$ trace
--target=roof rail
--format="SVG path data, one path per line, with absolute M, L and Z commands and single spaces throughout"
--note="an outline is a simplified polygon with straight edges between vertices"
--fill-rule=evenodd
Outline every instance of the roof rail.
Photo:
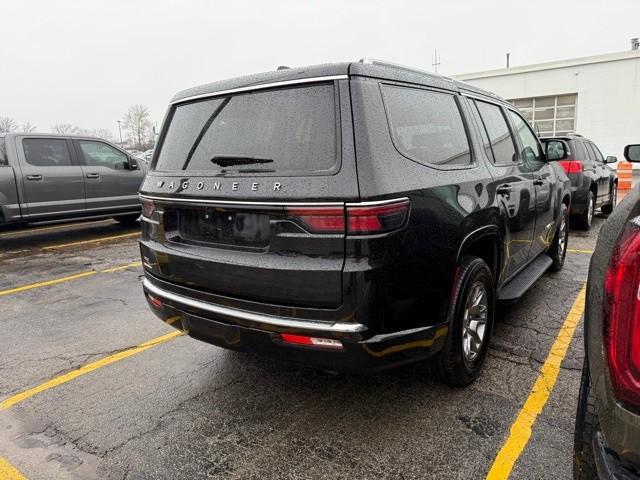
M 411 67 L 387 61 L 371 58 L 360 58 L 359 63 L 371 65 L 382 66 L 417 73 L 424 74 L 432 76 L 440 76 L 450 80 L 449 78 L 432 72 Z

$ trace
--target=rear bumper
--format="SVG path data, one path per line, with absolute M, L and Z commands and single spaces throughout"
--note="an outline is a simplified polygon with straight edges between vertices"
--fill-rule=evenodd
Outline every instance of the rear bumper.
M 152 311 L 165 322 L 195 338 L 228 349 L 266 354 L 286 360 L 328 370 L 356 373 L 370 373 L 430 357 L 441 349 L 448 329 L 446 325 L 432 326 L 380 335 L 376 335 L 365 325 L 354 322 L 300 319 L 293 317 L 280 317 L 241 310 L 198 300 L 195 295 L 187 295 L 182 286 L 179 294 L 171 290 L 170 285 L 145 272 L 143 288 Z M 340 350 L 283 343 L 281 333 L 287 333 L 339 340 L 344 347 Z M 155 298 L 156 302 L 150 301 L 150 296 Z

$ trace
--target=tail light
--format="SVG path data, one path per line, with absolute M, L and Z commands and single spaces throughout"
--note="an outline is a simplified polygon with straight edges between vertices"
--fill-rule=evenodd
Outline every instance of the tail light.
M 608 366 L 614 394 L 618 400 L 635 408 L 640 408 L 640 229 L 631 223 L 625 229 L 611 258 L 605 279 L 604 320 L 604 339 Z
M 410 205 L 409 199 L 401 199 L 388 202 L 355 203 L 347 204 L 346 208 L 342 207 L 295 207 L 287 209 L 289 216 L 313 233 L 345 233 L 353 235 L 369 235 L 389 232 L 403 227 L 407 219 Z
M 578 160 L 564 160 L 558 162 L 565 171 L 567 173 L 579 173 L 583 172 L 584 167 L 582 161 Z
M 304 336 L 306 335 L 287 334 L 284 333 L 280 335 L 282 342 L 292 344 L 331 349 L 342 350 L 343 346 L 340 340 L 318 337 Z

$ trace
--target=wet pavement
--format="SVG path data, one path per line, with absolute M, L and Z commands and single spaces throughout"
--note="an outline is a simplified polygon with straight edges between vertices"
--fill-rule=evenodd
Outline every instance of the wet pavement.
M 432 381 L 423 365 L 413 365 L 370 377 L 335 375 L 245 353 L 226 351 L 181 335 L 104 366 L 100 362 L 132 347 L 174 331 L 151 314 L 141 292 L 141 272 L 135 231 L 110 221 L 0 233 L 0 352 L 0 402 L 95 361 L 99 366 L 87 374 L 46 388 L 7 408 L 0 407 L 0 458 L 5 458 L 28 479 L 184 479 L 431 478 L 478 478 L 486 475 L 509 432 L 586 277 L 590 254 L 603 219 L 597 217 L 590 233 L 572 230 L 566 263 L 562 272 L 546 274 L 518 303 L 500 309 L 487 365 L 478 381 L 466 389 L 453 389 Z M 565 357 L 557 382 L 511 475 L 517 479 L 571 478 L 572 436 L 583 352 L 581 323 Z

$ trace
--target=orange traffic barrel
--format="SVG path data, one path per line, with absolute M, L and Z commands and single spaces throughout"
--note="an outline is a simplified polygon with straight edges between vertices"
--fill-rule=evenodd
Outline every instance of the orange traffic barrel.
M 630 190 L 632 187 L 632 166 L 630 162 L 624 161 L 620 161 L 617 166 L 618 186 L 618 190 Z

